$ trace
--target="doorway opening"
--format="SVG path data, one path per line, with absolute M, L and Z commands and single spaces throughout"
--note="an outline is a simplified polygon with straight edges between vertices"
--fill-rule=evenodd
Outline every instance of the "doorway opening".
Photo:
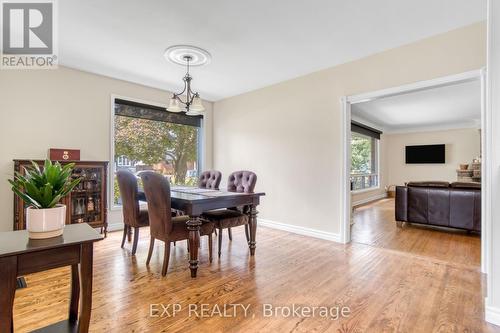
M 341 230 L 341 240 L 346 243 L 352 241 L 460 263 L 463 261 L 480 265 L 483 272 L 487 272 L 486 234 L 488 230 L 486 223 L 488 183 L 481 180 L 481 176 L 486 174 L 487 155 L 485 123 L 486 119 L 485 102 L 485 70 L 480 70 L 360 95 L 346 97 L 342 99 L 344 114 L 344 179 L 343 218 Z M 459 190 L 459 183 L 474 183 L 475 189 L 467 188 L 463 190 L 471 199 L 467 206 L 451 196 Z M 460 244 L 460 251 L 436 251 L 436 246 L 455 248 Z M 394 197 L 398 186 L 399 200 L 410 191 L 409 199 L 399 202 Z M 429 197 L 429 192 L 436 192 L 439 198 Z M 419 198 L 416 194 L 423 190 L 426 196 Z M 411 186 L 420 186 L 416 190 Z M 405 222 L 403 229 L 400 222 Z

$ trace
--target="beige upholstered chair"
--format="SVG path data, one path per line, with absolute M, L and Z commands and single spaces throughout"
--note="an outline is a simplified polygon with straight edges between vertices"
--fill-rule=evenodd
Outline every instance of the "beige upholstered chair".
M 150 228 L 150 233 L 151 237 L 149 251 L 146 263 L 148 266 L 150 261 L 154 247 L 155 238 L 165 243 L 165 248 L 162 272 L 162 276 L 166 276 L 169 260 L 171 242 L 182 240 L 187 240 L 189 237 L 189 232 L 187 228 L 186 223 L 189 218 L 188 216 L 182 216 L 172 217 L 171 210 L 170 186 L 168 180 L 163 176 L 157 173 L 151 171 L 147 171 L 140 174 L 143 183 L 144 191 L 148 204 Z M 200 236 L 207 235 L 209 240 L 209 256 L 211 262 L 212 260 L 212 234 L 214 230 L 214 225 L 212 222 L 204 221 L 200 230 Z
M 117 177 L 123 208 L 124 228 L 121 246 L 123 248 L 126 237 L 130 234 L 132 228 L 134 228 L 134 237 L 132 249 L 132 254 L 135 255 L 139 237 L 139 227 L 149 226 L 148 210 L 144 208 L 140 208 L 138 197 L 138 185 L 136 176 L 130 172 L 125 170 L 121 170 L 117 172 Z
M 235 208 L 210 211 L 202 215 L 204 218 L 215 223 L 215 227 L 219 230 L 218 235 L 218 256 L 220 257 L 221 253 L 222 239 L 222 229 L 228 229 L 230 241 L 232 239 L 231 228 L 244 225 L 247 242 L 249 241 L 249 237 L 248 222 L 249 222 L 248 207 L 239 207 Z M 243 193 L 253 193 L 256 184 L 257 178 L 256 174 L 250 171 L 235 171 L 228 177 L 227 191 Z

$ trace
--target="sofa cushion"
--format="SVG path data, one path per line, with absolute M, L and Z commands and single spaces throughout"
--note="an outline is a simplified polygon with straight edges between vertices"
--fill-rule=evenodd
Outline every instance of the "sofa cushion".
M 435 187 L 446 188 L 450 186 L 450 184 L 449 182 L 439 181 L 410 181 L 412 182 L 408 182 L 407 185 L 409 187 Z
M 428 222 L 428 193 L 429 189 L 420 187 L 408 187 L 408 218 L 409 222 L 425 223 L 426 225 Z
M 481 183 L 475 182 L 454 182 L 449 185 L 453 188 L 472 189 L 481 189 Z

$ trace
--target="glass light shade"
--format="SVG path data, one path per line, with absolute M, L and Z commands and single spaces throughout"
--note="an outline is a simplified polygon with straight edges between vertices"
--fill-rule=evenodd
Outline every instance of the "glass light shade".
M 197 96 L 196 95 L 193 99 L 192 103 L 189 108 L 190 110 L 191 111 L 199 113 L 204 111 L 205 109 L 202 104 L 201 98 Z
M 190 110 L 185 113 L 185 114 L 189 116 L 196 116 L 202 114 L 199 112 Z
M 170 100 L 168 108 L 167 106 L 167 111 L 174 112 L 181 112 L 182 110 L 179 104 L 179 100 L 175 97 L 172 97 Z

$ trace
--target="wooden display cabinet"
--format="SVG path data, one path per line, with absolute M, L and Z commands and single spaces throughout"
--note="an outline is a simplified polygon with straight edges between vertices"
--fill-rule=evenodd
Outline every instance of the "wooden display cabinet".
M 100 228 L 101 232 L 107 235 L 107 184 L 108 162 L 104 161 L 59 161 L 62 165 L 70 163 L 75 163 L 72 177 L 82 177 L 82 180 L 71 193 L 61 200 L 61 203 L 66 205 L 66 224 L 87 223 L 94 228 Z M 26 220 L 25 218 L 26 206 L 23 200 L 17 196 L 14 196 L 14 230 L 19 230 L 26 229 Z M 31 166 L 31 160 L 14 160 L 14 170 L 24 175 L 24 167 Z M 34 160 L 43 168 L 44 160 Z

